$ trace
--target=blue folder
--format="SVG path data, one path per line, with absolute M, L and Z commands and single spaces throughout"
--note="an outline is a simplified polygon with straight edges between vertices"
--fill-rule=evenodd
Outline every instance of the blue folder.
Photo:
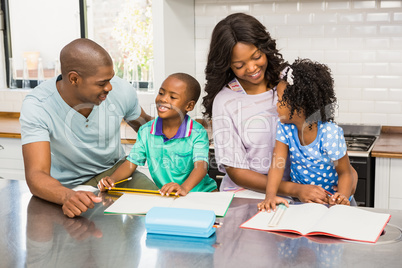
M 145 219 L 145 227 L 148 233 L 171 235 L 202 237 L 206 238 L 215 233 L 215 228 L 213 228 L 216 217 L 214 211 L 208 210 L 178 208 L 162 207 L 152 207 L 147 213 Z

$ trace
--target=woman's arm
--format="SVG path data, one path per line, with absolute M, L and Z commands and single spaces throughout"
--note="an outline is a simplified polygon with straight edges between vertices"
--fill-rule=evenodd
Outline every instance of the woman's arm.
M 232 181 L 238 185 L 244 188 L 246 188 L 259 192 L 265 193 L 267 180 L 267 175 L 262 174 L 248 169 L 244 169 L 226 166 L 225 167 L 226 171 Z

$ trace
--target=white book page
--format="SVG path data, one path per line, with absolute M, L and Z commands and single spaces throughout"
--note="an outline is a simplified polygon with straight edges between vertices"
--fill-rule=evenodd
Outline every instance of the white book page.
M 382 231 L 389 218 L 390 214 L 373 212 L 353 207 L 342 205 L 335 205 L 330 208 L 324 218 L 319 221 L 312 229 L 311 231 L 318 231 L 336 235 L 340 237 L 354 240 L 375 242 Z
M 105 213 L 131 214 L 145 214 L 153 207 L 167 207 L 171 206 L 175 199 L 176 198 L 157 195 L 145 194 L 140 194 L 124 193 L 121 197 L 105 210 Z
M 230 204 L 233 197 L 233 193 L 227 192 L 191 192 L 186 195 L 187 196 L 176 198 L 172 207 L 181 208 L 197 209 L 208 210 L 213 210 L 216 216 L 224 216 Z
M 272 231 L 291 230 L 296 231 L 303 235 L 309 232 L 310 228 L 328 211 L 327 207 L 323 205 L 314 203 L 305 203 L 307 204 L 293 205 L 289 205 L 289 208 L 286 209 L 277 227 L 269 227 L 268 224 L 270 220 L 273 216 L 275 212 L 261 212 L 245 223 L 241 227 L 264 230 Z

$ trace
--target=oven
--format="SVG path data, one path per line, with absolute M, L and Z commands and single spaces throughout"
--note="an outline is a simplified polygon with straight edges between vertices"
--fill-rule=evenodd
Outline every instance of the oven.
M 349 157 L 351 164 L 358 173 L 358 183 L 354 197 L 358 206 L 370 207 L 374 207 L 374 187 L 375 165 L 375 158 L 371 156 L 371 151 L 381 132 L 381 126 L 375 125 L 340 125 L 343 129 Z

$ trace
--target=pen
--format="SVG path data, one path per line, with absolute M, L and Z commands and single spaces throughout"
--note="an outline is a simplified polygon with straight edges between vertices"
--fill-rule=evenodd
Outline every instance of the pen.
M 285 204 L 281 203 L 277 206 L 277 207 L 275 212 L 273 216 L 269 222 L 268 225 L 268 227 L 274 227 L 278 226 L 281 219 L 283 215 L 287 208 Z

